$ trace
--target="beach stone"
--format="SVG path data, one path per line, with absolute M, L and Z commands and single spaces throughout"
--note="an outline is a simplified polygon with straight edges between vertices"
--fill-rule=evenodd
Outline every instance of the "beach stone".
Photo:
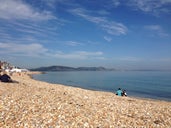
M 73 87 L 68 87 L 63 85 L 57 84 L 51 84 L 44 82 L 34 80 L 30 78 L 26 73 L 21 76 L 15 75 L 12 76 L 14 80 L 18 81 L 20 83 L 0 83 L 0 127 L 5 128 L 9 127 L 10 128 L 20 127 L 27 128 L 80 128 L 141 128 L 145 127 L 150 128 L 171 128 L 171 102 L 161 101 L 156 100 L 135 98 L 127 97 L 119 97 L 112 93 L 87 90 Z

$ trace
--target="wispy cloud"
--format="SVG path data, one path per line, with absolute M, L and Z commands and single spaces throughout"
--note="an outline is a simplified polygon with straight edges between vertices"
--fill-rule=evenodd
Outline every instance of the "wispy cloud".
M 39 22 L 21 21 L 14 21 L 16 20 L 11 21 L 7 21 L 1 20 L 0 30 L 0 34 L 1 38 L 0 37 L 0 42 L 21 42 L 25 43 L 30 41 L 30 43 L 39 42 L 45 42 L 45 40 L 55 40 L 56 36 L 58 36 L 58 29 L 60 25 L 59 26 L 57 22 L 54 27 L 52 24 L 46 24 L 46 22 Z
M 113 41 L 112 40 L 112 38 L 108 36 L 104 36 L 104 39 L 109 42 Z
M 119 0 L 112 0 L 114 7 L 116 7 L 120 5 L 121 4 Z
M 9 19 L 7 20 L 16 19 L 28 20 L 37 21 L 53 19 L 57 19 L 56 18 L 55 16 L 51 14 L 51 12 L 45 10 L 40 12 L 35 9 L 27 4 L 20 0 L 0 0 L 0 19 Z
M 102 58 L 103 52 L 94 52 L 80 51 L 74 51 L 76 52 L 69 53 L 59 52 L 55 54 L 55 57 L 65 59 L 77 59 L 81 60 L 86 59 L 99 59 L 101 56 Z
M 127 27 L 121 23 L 116 22 L 107 20 L 105 17 L 100 17 L 92 16 L 89 11 L 82 8 L 78 8 L 74 9 L 68 11 L 74 15 L 80 16 L 81 17 L 90 22 L 94 23 L 100 27 L 109 34 L 114 35 L 125 35 L 127 32 Z
M 161 26 L 159 25 L 148 25 L 144 27 L 146 28 L 145 29 L 149 31 L 150 33 L 150 35 L 154 36 L 167 37 L 169 36 L 169 34 L 165 32 Z
M 96 14 L 103 15 L 109 15 L 111 13 L 106 10 L 100 10 L 96 12 L 98 13 Z
M 71 5 L 69 6 L 74 5 L 76 5 L 76 3 L 75 1 L 67 0 L 39 0 L 44 3 L 48 6 L 52 8 L 56 8 L 55 7 L 62 4 L 63 5 Z M 75 2 L 75 3 L 71 3 L 74 2 Z
M 144 12 L 151 13 L 155 15 L 158 15 L 162 13 L 170 13 L 171 10 L 170 9 L 167 5 L 171 5 L 171 0 L 128 0 L 127 5 L 133 7 L 135 9 L 140 10 Z
M 40 0 L 43 2 L 48 6 L 52 8 L 56 8 L 55 7 L 58 1 L 60 2 L 62 0 Z
M 24 44 L 8 43 L 0 43 L 0 53 L 3 54 L 7 54 L 23 56 L 30 56 L 34 57 L 37 56 L 41 56 L 43 54 L 47 53 L 48 49 L 44 48 L 41 44 L 36 43 L 30 44 Z
M 132 56 L 128 56 L 126 57 L 122 57 L 118 59 L 121 61 L 125 61 L 134 62 L 138 62 L 143 60 L 141 58 L 133 57 L 134 56 L 130 57 Z
M 103 53 L 104 52 L 95 52 L 79 51 L 75 51 L 68 53 L 61 51 L 50 51 L 50 50 L 46 48 L 42 45 L 38 43 L 27 44 L 9 43 L 0 43 L 0 53 L 12 56 L 22 56 L 39 57 L 47 57 L 63 59 L 76 59 L 80 60 L 91 59 L 98 59 L 98 60 L 103 58 L 104 60 Z
M 32 22 L 28 23 L 30 22 L 25 23 L 27 22 L 23 23 L 16 22 L 12 23 L 14 25 L 12 26 L 16 28 L 14 29 L 20 32 L 23 32 L 27 34 L 37 34 L 35 35 L 42 37 L 40 36 L 44 37 L 42 36 L 46 37 L 51 36 L 56 36 L 57 34 L 56 29 L 57 31 L 58 25 L 58 24 L 55 26 L 50 26 L 50 24 L 33 24 Z M 47 34 L 48 32 L 48 36 Z
M 156 61 L 165 62 L 169 62 L 171 65 L 171 58 L 159 58 L 157 59 L 156 60 Z
M 82 43 L 81 43 L 74 41 L 68 41 L 67 40 L 66 45 L 73 46 L 79 46 L 84 44 Z

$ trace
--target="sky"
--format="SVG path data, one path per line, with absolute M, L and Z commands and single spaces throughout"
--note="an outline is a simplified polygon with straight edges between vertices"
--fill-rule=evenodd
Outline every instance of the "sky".
M 61 65 L 65 66 L 78 67 L 87 66 L 85 67 L 95 66 L 93 67 L 102 66 L 107 68 L 126 69 L 154 69 L 171 70 L 171 0 L 0 0 L 0 60 L 7 61 L 17 66 L 24 68 L 35 68 L 43 66 Z

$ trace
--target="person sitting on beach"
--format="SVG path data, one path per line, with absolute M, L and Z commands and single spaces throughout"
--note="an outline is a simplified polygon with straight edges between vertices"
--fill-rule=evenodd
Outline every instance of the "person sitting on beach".
M 122 96 L 127 96 L 126 90 L 123 90 L 122 92 Z
M 3 82 L 13 82 L 10 76 L 6 74 L 8 73 L 4 72 L 3 75 L 0 76 L 0 81 Z
M 122 96 L 122 92 L 121 88 L 118 88 L 117 92 L 116 90 L 116 95 L 121 96 Z

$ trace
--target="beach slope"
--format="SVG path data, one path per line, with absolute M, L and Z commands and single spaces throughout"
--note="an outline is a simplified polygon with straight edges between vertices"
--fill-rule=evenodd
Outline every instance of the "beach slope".
M 146 99 L 142 99 L 126 97 L 118 97 L 113 93 L 105 92 L 93 91 L 77 88 L 56 84 L 52 84 L 44 82 L 34 80 L 27 74 L 32 74 L 33 72 L 26 74 L 20 74 L 22 75 L 13 74 L 12 79 L 17 81 L 20 83 L 4 83 L 0 82 L 0 127 L 8 127 L 13 128 L 20 127 L 39 128 L 110 128 L 130 128 L 134 127 L 138 128 L 141 127 L 154 128 L 158 127 L 163 128 L 171 128 L 171 102 L 162 101 Z

